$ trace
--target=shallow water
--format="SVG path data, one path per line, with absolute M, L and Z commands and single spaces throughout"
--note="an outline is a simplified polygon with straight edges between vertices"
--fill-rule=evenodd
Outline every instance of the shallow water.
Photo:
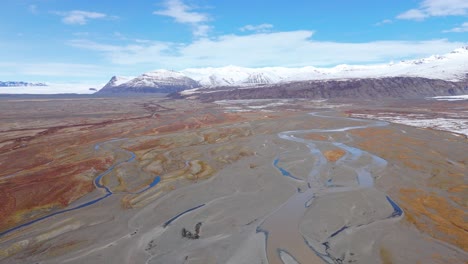
M 330 129 L 316 129 L 281 132 L 277 135 L 283 139 L 304 144 L 308 147 L 314 159 L 314 165 L 306 179 L 308 189 L 300 190 L 278 209 L 268 216 L 266 220 L 257 227 L 257 232 L 263 232 L 266 236 L 266 251 L 269 264 L 279 264 L 283 263 L 282 257 L 290 260 L 292 259 L 299 263 L 337 263 L 336 258 L 328 253 L 329 243 L 325 241 L 320 241 L 320 248 L 311 245 L 301 233 L 299 226 L 306 211 L 314 209 L 309 207 L 319 191 L 334 192 L 350 191 L 360 188 L 372 188 L 374 184 L 374 178 L 370 169 L 384 168 L 387 162 L 383 159 L 357 148 L 352 147 L 340 142 L 335 142 L 307 140 L 297 136 L 307 133 L 335 133 L 364 128 L 383 126 L 388 124 L 384 122 L 363 120 L 352 118 L 333 117 L 315 113 L 311 113 L 316 117 L 337 119 L 368 123 L 367 125 L 352 126 Z M 326 169 L 329 164 L 317 146 L 317 144 L 331 144 L 346 151 L 345 155 L 336 162 L 337 166 L 345 167 L 355 172 L 355 180 L 348 186 L 338 186 L 333 183 L 332 175 Z M 297 177 L 278 165 L 280 158 L 275 158 L 273 164 L 283 175 L 297 180 Z M 403 212 L 399 206 L 387 196 L 388 201 L 395 210 L 388 218 L 399 217 Z M 339 236 L 341 232 L 352 227 L 344 226 L 331 234 L 329 238 Z M 369 157 L 364 164 L 357 162 L 364 156 Z M 351 138 L 347 133 L 346 138 Z
M 96 177 L 93 182 L 97 189 L 101 189 L 105 192 L 102 196 L 87 202 L 82 203 L 73 207 L 60 210 L 51 213 L 41 217 L 11 228 L 4 231 L 0 233 L 0 237 L 9 233 L 49 218 L 57 215 L 84 208 L 90 206 L 99 202 L 114 194 L 109 188 L 101 183 L 101 179 L 106 175 L 110 173 L 118 166 L 122 164 L 134 161 L 136 157 L 135 153 L 122 149 L 117 150 L 122 151 L 131 156 L 124 160 L 117 162 L 110 167 L 105 171 Z M 127 139 L 114 139 L 94 145 L 94 150 L 98 151 L 103 148 L 103 145 L 118 141 L 125 140 Z M 141 193 L 157 185 L 161 177 L 157 176 L 150 185 L 146 188 L 136 193 Z

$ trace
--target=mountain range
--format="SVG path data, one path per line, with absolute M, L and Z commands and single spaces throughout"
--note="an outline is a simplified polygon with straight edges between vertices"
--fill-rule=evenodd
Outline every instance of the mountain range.
M 152 71 L 133 78 L 114 76 L 98 93 L 147 93 L 151 92 L 160 93 L 170 93 L 190 90 L 181 94 L 199 93 L 205 91 L 214 91 L 222 87 L 235 87 L 239 89 L 256 88 L 268 86 L 287 86 L 293 83 L 308 81 L 347 81 L 359 79 L 376 79 L 400 77 L 409 78 L 418 78 L 440 80 L 451 82 L 459 82 L 468 78 L 468 46 L 455 50 L 445 55 L 434 55 L 426 58 L 381 64 L 367 65 L 339 65 L 332 68 L 319 68 L 310 66 L 298 68 L 275 67 L 255 68 L 248 68 L 233 66 L 229 66 L 217 68 L 192 68 L 179 71 L 161 70 Z

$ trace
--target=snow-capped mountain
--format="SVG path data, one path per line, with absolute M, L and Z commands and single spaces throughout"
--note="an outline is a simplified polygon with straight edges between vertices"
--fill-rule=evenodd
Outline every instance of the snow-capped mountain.
M 179 72 L 164 70 L 158 70 L 146 73 L 129 80 L 114 76 L 100 92 L 159 92 L 164 93 L 197 88 L 210 88 L 224 86 L 249 86 L 266 85 L 299 81 L 360 79 L 371 78 L 402 77 L 419 77 L 431 79 L 438 79 L 448 81 L 460 81 L 468 78 L 468 46 L 455 50 L 442 56 L 436 55 L 420 59 L 402 61 L 394 63 L 367 65 L 340 65 L 330 68 L 319 68 L 310 66 L 298 68 L 275 67 L 253 68 L 230 66 L 215 68 L 189 68 Z
M 134 78 L 126 81 L 124 78 L 115 76 L 98 92 L 105 93 L 116 93 L 137 92 L 143 93 L 147 92 L 160 93 L 169 93 L 195 88 L 200 86 L 199 83 L 181 73 L 167 70 L 158 70 L 146 73 Z
M 200 83 L 200 85 L 207 87 L 228 86 L 241 84 L 240 83 L 248 78 L 253 69 L 239 67 L 233 66 L 226 66 L 228 67 L 212 68 L 195 68 L 187 69 L 180 72 Z
M 278 76 L 274 76 L 277 78 L 273 79 L 271 77 L 271 73 L 269 77 L 266 73 L 258 72 L 259 73 L 255 73 L 248 75 L 250 76 L 241 83 L 246 84 L 269 84 L 277 82 Z
M 109 88 L 118 86 L 133 79 L 133 77 L 117 76 L 113 76 L 110 80 L 103 88 Z
M 288 77 L 284 81 L 316 80 L 368 78 L 399 77 L 419 77 L 433 79 L 439 79 L 449 81 L 459 81 L 467 78 L 468 68 L 468 46 L 457 49 L 448 54 L 442 56 L 434 55 L 427 58 L 402 61 L 395 63 L 368 65 L 341 65 L 331 68 L 315 68 L 313 73 L 301 67 L 301 72 Z
M 249 68 L 233 66 L 225 66 L 227 67 L 211 68 L 193 68 L 182 70 L 181 73 L 182 73 L 198 82 L 205 87 L 234 86 L 265 84 L 277 83 L 283 80 L 284 71 L 294 70 L 285 67 L 283 71 L 277 71 L 282 68 Z
M 43 83 L 34 83 L 19 81 L 9 81 L 3 82 L 5 81 L 0 81 L 0 87 L 17 87 L 34 86 L 47 86 L 47 84 Z
M 231 66 L 218 68 L 208 68 L 188 69 L 181 71 L 185 75 L 199 82 L 202 86 L 209 87 L 252 84 L 268 84 L 284 82 L 314 80 L 348 79 L 363 78 L 404 77 L 419 77 L 452 81 L 464 80 L 467 76 L 468 70 L 468 46 L 454 50 L 448 54 L 442 56 L 438 55 L 434 55 L 426 58 L 411 60 L 407 60 L 394 63 L 367 65 L 340 65 L 330 68 L 318 68 L 309 66 L 298 68 L 275 67 L 259 68 L 254 69 Z

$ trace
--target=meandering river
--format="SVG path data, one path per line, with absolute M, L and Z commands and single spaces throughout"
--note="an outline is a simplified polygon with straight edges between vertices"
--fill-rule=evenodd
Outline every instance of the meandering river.
M 281 132 L 277 135 L 283 139 L 303 144 L 307 146 L 314 161 L 312 169 L 303 181 L 307 187 L 298 189 L 297 193 L 278 209 L 268 216 L 266 220 L 257 227 L 257 232 L 263 232 L 266 236 L 266 251 L 269 264 L 281 264 L 287 259 L 303 264 L 308 263 L 341 263 L 328 252 L 329 248 L 328 238 L 339 236 L 341 232 L 353 226 L 344 226 L 336 230 L 325 240 L 312 245 L 300 231 L 300 224 L 307 210 L 314 210 L 310 206 L 316 195 L 331 192 L 353 191 L 362 188 L 372 188 L 374 183 L 374 176 L 371 172 L 377 169 L 382 169 L 386 166 L 387 162 L 381 158 L 357 148 L 352 147 L 340 142 L 308 140 L 298 136 L 302 134 L 319 133 L 336 133 L 365 128 L 387 126 L 387 122 L 365 120 L 330 116 L 318 113 L 310 114 L 315 117 L 345 121 L 353 121 L 365 124 L 331 129 L 313 129 Z M 336 165 L 343 167 L 352 172 L 349 177 L 356 177 L 349 185 L 337 185 L 333 183 L 333 176 L 327 168 L 328 162 L 318 147 L 319 144 L 324 145 L 330 144 L 345 151 L 345 155 L 336 161 Z M 280 156 L 272 163 L 282 174 L 295 180 L 300 180 L 300 178 L 279 165 Z M 403 211 L 390 197 L 386 196 L 387 200 L 395 211 L 383 220 L 401 216 Z M 357 161 L 366 155 L 366 163 Z
M 94 184 L 98 190 L 103 190 L 103 195 L 90 201 L 85 202 L 69 208 L 54 211 L 48 214 L 41 217 L 24 223 L 14 227 L 6 230 L 0 233 L 0 237 L 7 234 L 33 224 L 57 215 L 62 214 L 84 208 L 92 205 L 105 199 L 113 194 L 112 190 L 108 187 L 102 184 L 101 181 L 104 176 L 112 172 L 117 166 L 134 161 L 136 157 L 135 153 L 124 149 L 119 149 L 116 151 L 121 151 L 125 153 L 129 157 L 125 159 L 115 163 L 105 171 L 98 175 L 94 180 Z M 111 146 L 110 142 L 111 143 L 119 141 L 126 140 L 127 139 L 112 139 L 95 145 L 94 148 L 95 151 L 99 151 L 99 150 L 107 147 L 107 145 Z M 160 181 L 160 177 L 156 176 L 152 183 L 147 187 L 140 191 L 135 193 L 140 193 L 145 191 L 157 185 Z
M 281 264 L 287 259 L 296 261 L 298 263 L 339 263 L 336 257 L 329 253 L 330 246 L 329 242 L 330 238 L 339 237 L 344 230 L 357 227 L 365 228 L 364 224 L 357 226 L 349 226 L 345 225 L 331 232 L 328 238 L 312 243 L 301 233 L 300 225 L 306 212 L 315 209 L 311 205 L 316 197 L 326 193 L 335 192 L 355 191 L 364 188 L 373 188 L 375 176 L 372 172 L 385 169 L 387 163 L 384 159 L 357 148 L 349 146 L 342 142 L 329 141 L 309 140 L 299 137 L 303 134 L 320 133 L 345 133 L 346 139 L 353 140 L 346 131 L 366 128 L 386 126 L 386 122 L 331 116 L 320 113 L 311 113 L 314 117 L 339 120 L 349 122 L 355 122 L 360 125 L 328 129 L 317 129 L 290 131 L 281 132 L 277 135 L 282 139 L 306 145 L 313 161 L 312 168 L 306 177 L 299 177 L 281 166 L 283 152 L 279 154 L 272 164 L 285 176 L 290 177 L 292 181 L 302 181 L 301 186 L 296 193 L 279 208 L 268 216 L 257 228 L 257 232 L 263 232 L 266 236 L 266 251 L 269 264 Z M 134 161 L 136 156 L 133 152 L 115 147 L 111 143 L 125 139 L 114 139 L 94 145 L 94 149 L 98 151 L 104 147 L 115 152 L 120 151 L 126 153 L 127 158 L 117 162 L 96 177 L 93 182 L 97 189 L 102 191 L 102 195 L 90 201 L 84 202 L 69 208 L 55 211 L 36 219 L 1 232 L 1 236 L 51 217 L 90 206 L 114 194 L 108 186 L 101 183 L 103 177 L 113 171 L 117 166 Z M 345 169 L 350 172 L 349 177 L 354 178 L 349 181 L 335 183 L 333 173 L 330 169 L 330 164 L 320 150 L 323 146 L 343 149 L 346 154 L 336 161 L 335 165 Z M 401 217 L 403 211 L 390 197 L 386 196 L 388 202 L 394 211 L 386 217 L 376 221 L 384 221 L 390 218 Z M 202 204 L 179 214 L 164 223 L 164 228 L 183 215 L 204 206 Z M 161 178 L 157 175 L 151 184 L 136 193 L 141 193 L 155 186 L 160 182 Z

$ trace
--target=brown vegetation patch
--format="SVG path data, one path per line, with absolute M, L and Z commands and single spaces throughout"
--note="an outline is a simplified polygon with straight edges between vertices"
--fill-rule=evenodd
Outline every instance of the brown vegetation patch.
M 418 189 L 400 189 L 400 198 L 402 202 L 402 205 L 405 210 L 406 220 L 407 221 L 413 224 L 420 230 L 427 233 L 437 239 L 456 245 L 466 251 L 468 247 L 467 239 L 468 235 L 468 224 L 465 220 L 468 216 L 465 210 L 454 207 L 453 205 L 444 198 L 433 193 L 428 193 Z
M 382 264 L 391 264 L 393 263 L 392 259 L 392 255 L 391 254 L 386 248 L 382 247 L 380 249 L 380 257 Z
M 87 241 L 70 241 L 65 243 L 51 246 L 47 251 L 47 255 L 50 257 L 54 257 L 66 254 L 67 253 L 77 249 L 87 243 L 85 242 Z
M 193 160 L 187 163 L 187 166 L 178 169 L 171 163 L 178 163 L 167 159 L 164 163 L 157 162 L 163 167 L 169 168 L 174 167 L 172 170 L 168 169 L 164 169 L 167 173 L 162 174 L 160 183 L 158 183 L 157 188 L 153 188 L 142 193 L 136 194 L 129 194 L 124 196 L 121 201 L 122 207 L 126 209 L 143 206 L 159 197 L 164 193 L 174 190 L 175 188 L 172 184 L 180 181 L 184 181 L 196 182 L 200 180 L 205 180 L 213 176 L 216 171 L 207 162 L 200 160 Z
M 195 161 L 190 161 L 189 164 L 187 172 L 185 174 L 185 178 L 189 180 L 195 181 L 209 178 L 210 177 L 214 174 L 214 172 L 213 168 L 206 163 L 206 162 L 198 160 L 193 160 Z
M 322 141 L 326 141 L 327 139 L 327 137 L 314 133 L 310 133 L 312 134 L 306 134 L 301 137 L 308 140 Z
M 183 120 L 180 120 L 180 117 L 175 117 L 174 120 L 179 120 L 181 121 L 176 121 L 169 124 L 158 127 L 152 130 L 155 133 L 165 133 L 176 132 L 189 129 L 197 129 L 202 127 L 206 127 L 210 125 L 226 123 L 237 122 L 244 119 L 239 115 L 225 113 L 216 115 L 212 114 L 206 114 L 199 116 L 192 116 L 187 118 Z
M 333 150 L 328 150 L 323 153 L 326 158 L 329 162 L 335 162 L 341 158 L 346 154 L 346 151 L 345 151 L 341 149 L 335 149 Z
M 20 176 L 12 178 L 7 181 L 0 184 L 0 199 L 2 203 L 0 210 L 0 230 L 4 230 L 13 226 L 23 221 L 38 217 L 46 213 L 54 208 L 62 208 L 95 189 L 92 181 L 97 171 L 103 171 L 112 163 L 112 159 L 100 159 L 90 159 L 71 164 L 62 165 L 46 169 Z

